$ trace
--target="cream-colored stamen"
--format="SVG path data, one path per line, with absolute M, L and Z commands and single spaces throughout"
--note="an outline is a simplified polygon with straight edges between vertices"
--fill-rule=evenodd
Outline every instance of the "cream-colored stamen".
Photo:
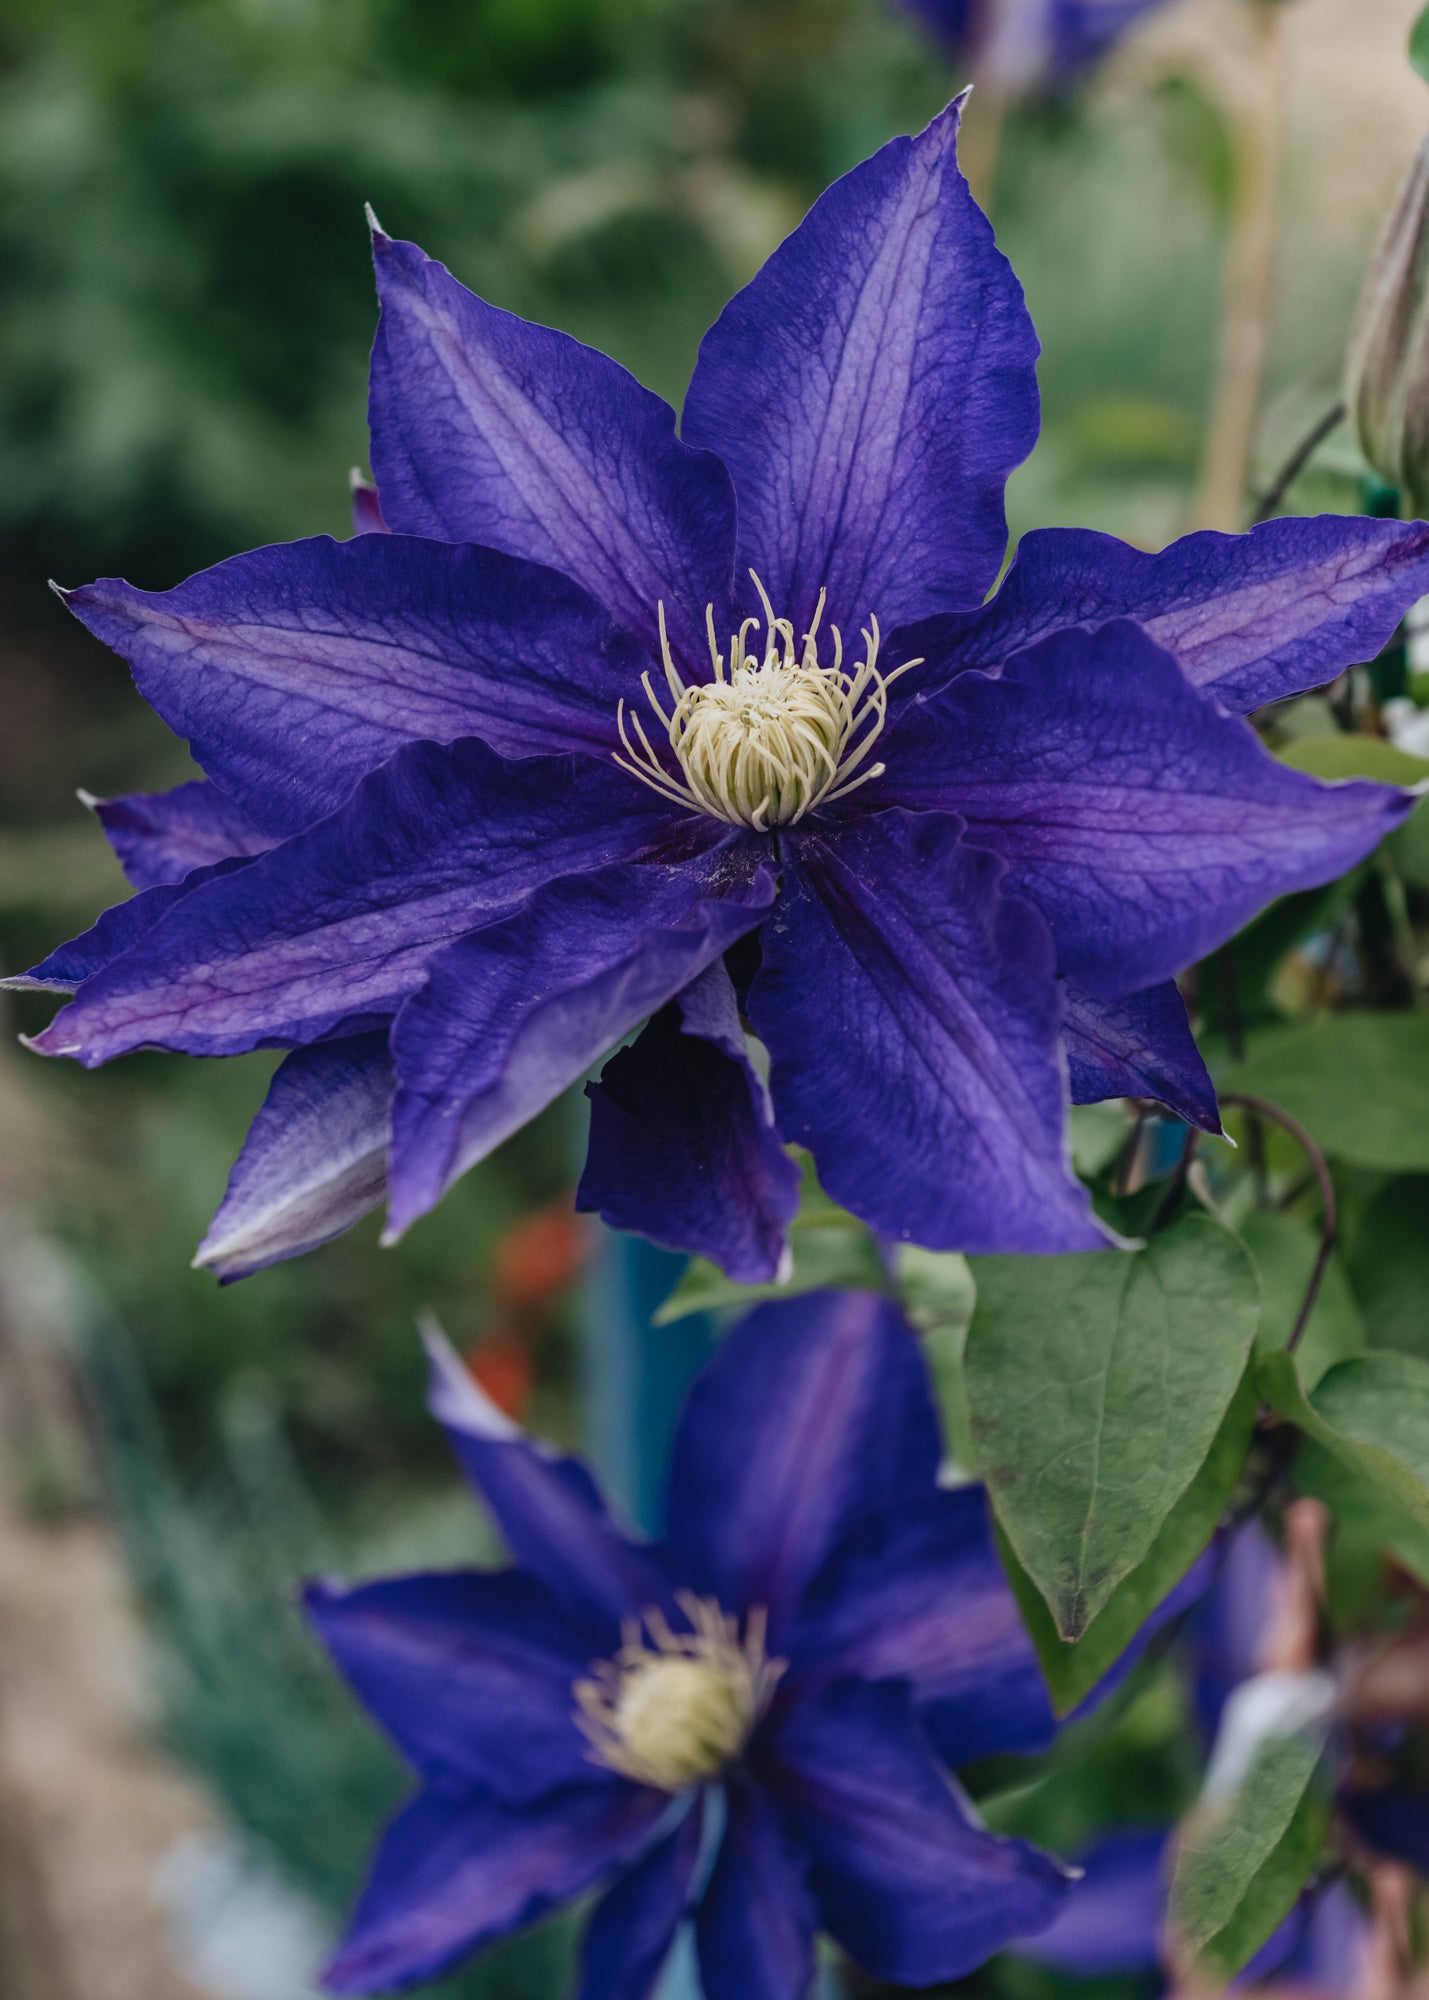
M 589 1740 L 591 1759 L 641 1784 L 673 1793 L 712 1778 L 741 1754 L 788 1664 L 765 1655 L 766 1615 L 761 1606 L 750 1610 L 741 1638 L 738 1620 L 722 1611 L 714 1600 L 681 1593 L 677 1600 L 692 1629 L 677 1633 L 657 1608 L 627 1623 L 619 1653 L 592 1666 L 592 1678 L 575 1683 L 576 1721 Z
M 662 762 L 638 713 L 619 703 L 618 724 L 625 753 L 615 761 L 663 796 L 721 820 L 762 830 L 799 821 L 815 806 L 835 800 L 885 771 L 882 762 L 860 768 L 885 725 L 888 686 L 920 660 L 910 660 L 885 676 L 877 667 L 880 633 L 874 616 L 863 631 L 865 655 L 851 673 L 844 669 L 841 631 L 831 625 L 832 664 L 820 665 L 818 635 L 827 595 L 822 591 L 800 648 L 791 621 L 776 616 L 761 580 L 751 572 L 765 618 L 748 617 L 730 640 L 728 661 L 719 648 L 711 605 L 705 615 L 714 680 L 687 685 L 673 661 L 662 602 L 659 608 L 661 652 L 672 709 L 667 714 L 647 672 L 641 682 L 680 768 L 677 776 Z

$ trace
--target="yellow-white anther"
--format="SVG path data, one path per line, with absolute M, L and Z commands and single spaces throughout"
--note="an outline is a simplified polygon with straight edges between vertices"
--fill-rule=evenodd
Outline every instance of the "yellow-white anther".
M 879 628 L 875 617 L 863 631 L 864 656 L 852 672 L 844 670 L 842 637 L 837 627 L 828 628 L 833 657 L 829 666 L 819 663 L 819 629 L 826 599 L 823 591 L 801 646 L 790 621 L 776 616 L 762 582 L 751 573 L 765 616 L 747 618 L 729 642 L 728 658 L 719 648 L 710 606 L 706 621 L 714 679 L 687 685 L 672 658 L 662 604 L 659 612 L 662 659 L 671 708 L 668 713 L 646 673 L 644 691 L 677 763 L 675 772 L 663 762 L 638 714 L 621 703 L 617 720 L 625 753 L 615 761 L 665 797 L 719 819 L 761 830 L 798 821 L 815 806 L 835 800 L 885 770 L 883 764 L 864 764 L 887 719 L 887 686 L 919 661 L 908 661 L 887 676 L 878 670 Z
M 674 1793 L 713 1778 L 742 1753 L 787 1664 L 765 1656 L 765 1614 L 757 1608 L 749 1614 L 742 1637 L 738 1621 L 722 1611 L 714 1601 L 685 1594 L 679 1601 L 691 1628 L 677 1633 L 657 1609 L 627 1628 L 622 1647 L 613 1659 L 595 1664 L 591 1678 L 575 1684 L 576 1719 L 589 1741 L 591 1759 L 637 1782 Z

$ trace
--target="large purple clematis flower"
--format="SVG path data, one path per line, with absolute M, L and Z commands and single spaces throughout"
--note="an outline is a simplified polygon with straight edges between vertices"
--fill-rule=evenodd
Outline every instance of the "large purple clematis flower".
M 938 1487 L 939 1434 L 918 1342 L 886 1299 L 833 1292 L 758 1308 L 733 1330 L 691 1390 L 674 1445 L 662 1543 L 634 1542 L 611 1519 L 584 1468 L 527 1439 L 485 1401 L 453 1357 L 436 1347 L 433 1403 L 519 1567 L 310 1589 L 309 1612 L 352 1686 L 420 1775 L 424 1787 L 388 1828 L 326 1984 L 341 1994 L 414 1985 L 572 1898 L 601 1890 L 584 1941 L 582 2000 L 645 2000 L 685 1919 L 693 1923 L 707 2000 L 804 2000 L 817 1928 L 825 1928 L 874 1975 L 913 1986 L 957 1978 L 1058 1911 L 1067 1874 L 1038 1850 L 985 1832 L 946 1767 L 994 1752 L 1042 1748 L 1055 1730 L 1038 1668 L 995 1555 L 983 1490 Z
M 1007 89 L 1064 88 L 1107 54 L 1118 40 L 1145 15 L 1166 4 L 1166 0 L 901 0 L 956 61 L 965 62 L 981 76 Z
M 1070 1252 L 1105 1240 L 1066 1161 L 1067 1100 L 1149 1094 L 1213 1130 L 1217 1107 L 1172 978 L 1279 894 L 1338 876 L 1407 813 L 1408 795 L 1368 782 L 1323 786 L 1272 761 L 1239 716 L 1372 657 L 1429 582 L 1429 527 L 1333 518 L 1276 521 L 1245 537 L 1200 534 L 1152 556 L 1095 533 L 1029 534 L 1003 586 L 1005 479 L 1037 435 L 1036 340 L 1017 284 L 956 166 L 957 105 L 838 182 L 705 337 L 677 438 L 673 413 L 600 354 L 482 303 L 412 246 L 374 235 L 382 309 L 370 398 L 377 494 L 361 491 L 355 540 L 316 539 L 239 556 L 163 594 L 108 580 L 67 594 L 71 608 L 130 661 L 139 689 L 190 744 L 209 782 L 97 806 L 139 893 L 28 976 L 77 995 L 34 1046 L 94 1064 L 143 1046 L 210 1055 L 289 1049 L 199 1259 L 230 1278 L 331 1237 L 388 1192 L 391 1237 L 436 1203 L 453 1180 L 645 1022 L 596 1087 L 582 1205 L 753 1281 L 777 1271 L 797 1187 L 785 1141 L 810 1148 L 827 1192 L 885 1234 L 967 1251 Z

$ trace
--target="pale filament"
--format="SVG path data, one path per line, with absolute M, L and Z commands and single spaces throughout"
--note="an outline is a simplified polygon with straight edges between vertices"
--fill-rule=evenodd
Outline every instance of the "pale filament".
M 884 763 L 865 763 L 887 720 L 887 688 L 920 660 L 910 660 L 886 675 L 876 666 L 881 634 L 875 616 L 863 630 L 864 656 L 851 672 L 844 668 L 842 635 L 836 626 L 827 627 L 833 653 L 831 665 L 819 663 L 819 631 L 827 594 L 822 591 L 801 647 L 790 619 L 777 617 L 759 576 L 750 571 L 765 617 L 747 617 L 729 641 L 728 659 L 718 646 L 712 605 L 707 607 L 706 624 L 714 679 L 687 685 L 673 659 L 662 601 L 658 609 L 661 651 L 670 708 L 667 713 L 647 671 L 641 678 L 645 693 L 679 765 L 679 776 L 668 771 L 635 709 L 618 704 L 618 726 L 625 755 L 615 753 L 615 762 L 666 798 L 732 824 L 766 830 L 772 825 L 796 823 L 819 804 L 832 803 L 885 771 Z

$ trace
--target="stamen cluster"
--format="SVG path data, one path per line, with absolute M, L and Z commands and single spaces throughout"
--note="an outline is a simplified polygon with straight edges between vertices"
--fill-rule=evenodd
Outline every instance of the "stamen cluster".
M 918 661 L 909 661 L 887 676 L 878 671 L 879 627 L 874 616 L 863 631 L 865 655 L 852 672 L 844 670 L 842 633 L 831 624 L 832 665 L 820 665 L 818 638 L 825 602 L 823 591 L 801 647 L 790 619 L 778 618 L 760 579 L 751 573 L 765 616 L 746 618 L 730 641 L 728 658 L 719 650 L 711 605 L 705 614 L 714 680 L 687 685 L 672 657 L 662 604 L 659 611 L 662 658 L 672 709 L 667 714 L 647 672 L 642 678 L 646 694 L 679 764 L 678 777 L 662 762 L 639 716 L 620 703 L 618 722 L 626 754 L 615 761 L 664 796 L 726 822 L 761 830 L 796 822 L 817 805 L 837 799 L 885 770 L 881 762 L 859 770 L 886 723 L 888 685 Z
M 616 1656 L 593 1664 L 591 1678 L 575 1683 L 576 1721 L 589 1740 L 591 1759 L 638 1783 L 673 1793 L 714 1777 L 741 1754 L 788 1663 L 766 1657 L 766 1615 L 762 1606 L 751 1609 L 741 1638 L 738 1619 L 724 1612 L 716 1601 L 685 1592 L 677 1600 L 691 1629 L 676 1632 L 658 1609 L 648 1609 L 640 1620 L 628 1621 Z

